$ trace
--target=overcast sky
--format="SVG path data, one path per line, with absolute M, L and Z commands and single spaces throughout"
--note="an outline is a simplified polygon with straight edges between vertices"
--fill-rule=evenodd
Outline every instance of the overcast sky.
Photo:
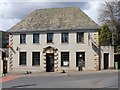
M 21 1 L 14 0 L 16 1 L 10 0 L 1 0 L 0 3 L 0 30 L 7 30 L 9 29 L 17 23 L 23 19 L 32 12 L 36 9 L 49 8 L 63 7 L 67 7 L 72 6 L 79 7 L 81 9 L 90 17 L 97 23 L 99 23 L 98 19 L 99 17 L 99 9 L 101 8 L 101 4 L 104 3 L 104 0 L 84 0 L 84 2 L 81 0 L 81 2 L 52 2 L 54 1 L 50 2 L 47 2 L 47 0 L 43 0 L 46 2 L 42 2 L 35 0 L 27 0 L 25 3 L 25 0 L 24 1 L 20 0 Z

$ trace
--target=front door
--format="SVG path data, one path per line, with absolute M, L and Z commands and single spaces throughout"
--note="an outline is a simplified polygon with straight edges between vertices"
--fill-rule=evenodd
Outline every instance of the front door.
M 109 54 L 108 53 L 104 53 L 104 69 L 108 69 L 109 67 Z
M 54 53 L 50 53 L 49 55 L 47 52 L 46 57 L 46 72 L 54 72 Z

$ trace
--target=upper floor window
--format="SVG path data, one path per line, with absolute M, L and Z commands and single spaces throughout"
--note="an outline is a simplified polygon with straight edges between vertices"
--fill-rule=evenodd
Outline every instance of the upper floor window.
M 77 42 L 84 42 L 84 32 L 77 32 Z
M 69 41 L 68 42 L 69 37 L 69 33 L 62 33 L 61 35 L 61 39 L 62 41 L 60 42 L 64 43 L 68 43 Z
M 39 43 L 39 33 L 34 33 L 33 36 L 33 43 Z
M 47 33 L 47 43 L 53 43 L 53 33 Z
M 20 43 L 26 43 L 26 34 L 20 34 Z

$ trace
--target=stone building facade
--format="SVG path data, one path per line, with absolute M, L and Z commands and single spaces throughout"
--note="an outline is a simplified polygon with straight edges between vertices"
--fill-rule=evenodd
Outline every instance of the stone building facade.
M 33 12 L 23 20 L 11 28 L 9 31 L 11 33 L 9 36 L 9 43 L 10 49 L 9 47 L 10 63 L 10 67 L 11 71 L 30 71 L 49 72 L 66 70 L 67 71 L 74 70 L 78 70 L 79 63 L 82 62 L 81 66 L 83 67 L 83 70 L 99 70 L 99 58 L 98 51 L 99 53 L 98 46 L 98 31 L 100 28 L 97 24 L 82 11 L 79 8 L 75 7 L 68 7 L 64 8 L 58 8 L 40 9 L 36 10 Z

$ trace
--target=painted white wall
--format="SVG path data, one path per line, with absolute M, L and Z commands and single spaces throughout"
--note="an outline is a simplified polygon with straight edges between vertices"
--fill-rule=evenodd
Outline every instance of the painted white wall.
M 114 46 L 101 46 L 101 69 L 104 69 L 104 53 L 108 53 L 109 55 L 109 66 L 110 70 L 112 68 L 114 68 Z
M 23 70 L 21 71 L 32 70 L 43 71 L 44 66 L 43 63 L 44 65 L 43 58 L 43 48 L 44 48 L 50 45 L 51 46 L 52 46 L 58 49 L 58 70 L 63 70 L 61 69 L 70 70 L 77 70 L 78 68 L 76 66 L 76 52 L 85 52 L 85 66 L 84 70 L 95 70 L 95 56 L 93 56 L 97 53 L 92 49 L 91 43 L 91 39 L 89 42 L 88 39 L 88 33 L 90 33 L 90 35 L 94 38 L 95 38 L 94 34 L 98 34 L 98 32 L 94 32 L 90 31 L 84 32 L 84 43 L 77 43 L 76 40 L 76 31 L 72 32 L 69 32 L 69 43 L 61 43 L 61 33 L 59 32 L 54 32 L 54 40 L 53 42 L 55 43 L 47 43 L 47 36 L 46 32 L 40 32 L 40 43 L 38 44 L 33 44 L 33 33 L 26 33 L 26 44 L 20 44 L 20 33 L 12 33 L 13 37 L 13 49 L 14 49 L 16 53 L 13 53 L 13 72 L 14 70 L 18 71 L 19 69 L 19 71 Z M 61 67 L 61 52 L 63 52 L 64 51 L 69 51 L 69 55 L 70 55 L 69 59 L 70 65 L 69 67 L 64 67 L 66 68 Z M 32 66 L 32 52 L 34 51 L 39 51 L 40 53 L 40 66 L 34 67 L 36 66 Z M 22 52 L 25 51 L 27 52 L 27 65 L 25 66 L 19 66 L 19 52 Z M 18 46 L 20 49 L 18 52 L 16 49 Z

